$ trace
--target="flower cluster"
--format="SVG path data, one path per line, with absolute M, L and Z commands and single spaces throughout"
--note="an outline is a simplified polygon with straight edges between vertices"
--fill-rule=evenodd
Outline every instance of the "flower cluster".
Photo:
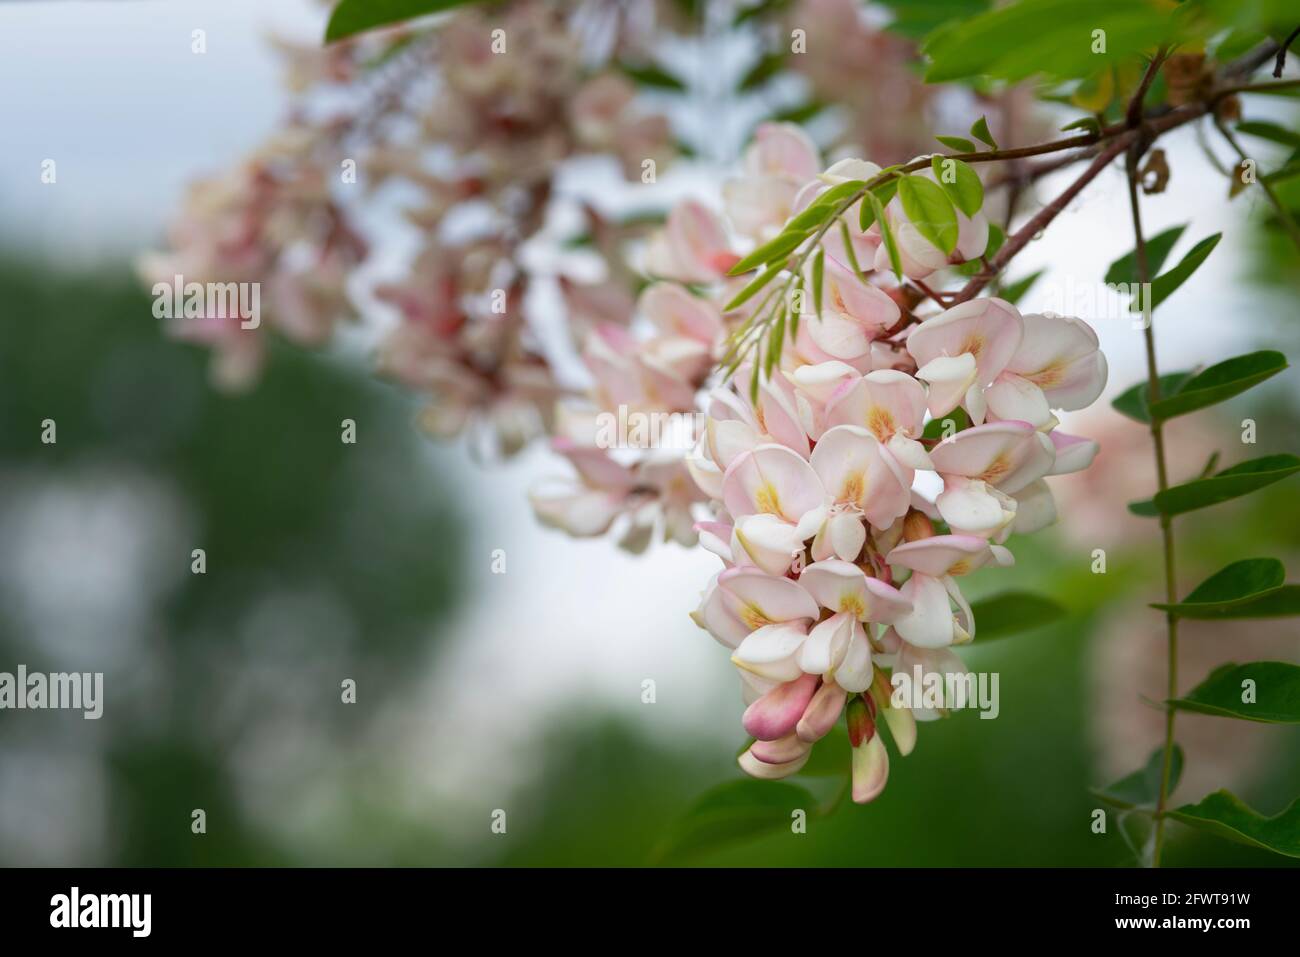
M 792 305 L 802 316 L 786 330 L 780 361 L 749 390 L 750 370 L 742 366 L 730 383 L 708 393 L 706 431 L 686 464 L 716 512 L 697 526 L 702 544 L 726 566 L 708 586 L 694 619 L 729 650 L 741 676 L 747 708 L 743 724 L 755 741 L 739 762 L 753 776 L 776 779 L 796 772 L 846 709 L 853 754 L 853 798 L 870 801 L 885 784 L 889 758 L 875 726 L 883 717 L 903 755 L 915 744 L 915 719 L 934 717 L 933 709 L 902 706 L 891 696 L 891 671 L 950 674 L 966 670 L 950 648 L 973 640 L 977 626 L 956 579 L 982 567 L 1012 564 L 1007 538 L 1054 522 L 1055 508 L 1046 477 L 1085 468 L 1096 454 L 1095 442 L 1058 432 L 1054 410 L 1079 410 L 1099 397 L 1107 370 L 1094 331 L 1078 319 L 1023 314 L 1001 298 L 972 299 L 923 317 L 911 287 L 892 280 L 878 222 L 862 231 L 824 232 L 820 271 L 790 260 L 808 290 L 820 275 L 822 289 Z M 861 160 L 843 160 L 817 176 L 817 152 L 796 128 L 767 127 L 747 157 L 746 177 L 727 189 L 728 210 L 740 233 L 757 241 L 771 236 L 822 192 L 847 178 L 869 180 L 880 169 Z M 735 289 L 724 274 L 736 260 L 722 223 L 697 205 L 678 210 L 650 250 L 653 266 L 685 283 L 711 282 L 721 296 Z M 930 244 L 894 198 L 884 210 L 909 280 L 982 254 L 989 230 L 982 215 L 959 216 L 960 236 L 952 255 Z M 724 317 L 731 326 L 744 319 L 744 309 Z M 853 262 L 875 265 L 863 273 Z
M 614 58 L 636 59 L 654 35 L 654 5 L 643 0 L 611 10 L 596 2 L 562 7 L 539 0 L 522 0 L 499 10 L 462 9 L 428 31 L 403 29 L 313 49 L 280 42 L 296 97 L 291 124 L 233 173 L 198 184 L 169 235 L 169 251 L 144 257 L 140 269 L 150 283 L 181 275 L 187 283 L 258 282 L 270 296 L 267 323 L 240 325 L 236 317 L 211 317 L 172 328 L 214 348 L 217 383 L 233 388 L 251 385 L 259 374 L 271 329 L 305 345 L 323 345 L 339 318 L 353 314 L 345 283 L 363 264 L 367 250 L 347 218 L 380 187 L 400 198 L 406 219 L 421 235 L 404 275 L 387 275 L 369 289 L 399 320 L 378 346 L 378 371 L 430 397 L 420 422 L 439 438 L 469 433 L 488 454 L 508 455 L 554 428 L 554 403 L 566 393 L 536 332 L 528 304 L 539 272 L 527 262 L 526 245 L 545 231 L 563 165 L 578 155 L 612 155 L 627 176 L 640 176 L 645 162 L 665 163 L 675 151 L 666 116 L 646 109 L 634 83 L 614 66 Z M 607 274 L 627 275 L 619 244 L 627 237 L 617 224 L 592 222 L 592 248 Z M 606 297 L 603 317 L 626 324 L 632 304 Z M 593 290 L 566 290 L 572 313 L 597 298 Z M 574 319 L 575 337 L 584 332 L 584 322 Z
M 355 317 L 345 289 L 346 278 L 366 256 L 367 247 L 332 194 L 330 182 L 333 153 L 320 130 L 295 124 L 273 138 L 245 162 L 226 174 L 197 182 L 190 187 L 183 210 L 169 229 L 170 251 L 143 255 L 136 268 L 145 283 L 171 283 L 177 275 L 187 282 L 263 283 L 269 300 L 268 323 L 248 324 L 235 314 L 205 315 L 168 325 L 173 334 L 208 345 L 214 351 L 213 378 L 223 388 L 238 389 L 257 379 L 266 357 L 266 326 L 271 326 L 296 344 L 317 347 L 329 339 L 338 321 Z

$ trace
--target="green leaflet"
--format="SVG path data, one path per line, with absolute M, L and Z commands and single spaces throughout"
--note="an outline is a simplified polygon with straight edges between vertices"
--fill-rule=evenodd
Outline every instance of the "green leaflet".
M 898 195 L 906 215 L 914 227 L 928 240 L 945 253 L 952 253 L 956 246 L 958 235 L 958 226 L 955 209 L 944 190 L 935 183 L 923 178 L 909 175 L 901 178 L 898 187 Z
M 1157 275 L 1162 267 L 1169 253 L 1187 228 L 1185 224 L 1169 228 L 1148 239 L 1145 243 L 1150 274 Z M 1107 271 L 1103 282 L 1110 284 L 1132 284 L 1138 282 L 1135 250 L 1113 262 Z
M 1092 788 L 1091 792 L 1100 799 L 1120 809 L 1154 809 L 1158 803 L 1163 767 L 1164 750 L 1158 747 L 1152 754 L 1144 767 L 1103 788 Z M 1175 790 L 1180 779 L 1184 761 L 1182 748 L 1175 743 L 1172 753 L 1168 794 Z
M 1300 585 L 1285 585 L 1285 570 L 1281 562 L 1272 558 L 1243 559 L 1228 565 L 1200 584 L 1179 603 L 1171 604 L 1153 603 L 1152 607 L 1171 612 L 1182 618 L 1203 619 L 1245 619 L 1282 617 L 1300 614 Z
M 1198 242 L 1174 268 L 1152 280 L 1149 303 L 1144 303 L 1142 295 L 1135 295 L 1129 310 L 1135 312 L 1141 311 L 1145 308 L 1153 311 L 1167 299 L 1188 279 L 1192 276 L 1221 240 L 1222 233 L 1216 233 Z
M 961 160 L 936 155 L 932 159 L 932 167 L 936 180 L 952 202 L 955 207 L 969 217 L 974 216 L 982 207 L 984 193 L 982 181 L 970 166 Z
M 655 862 L 666 863 L 682 861 L 738 842 L 752 839 L 789 827 L 793 811 L 801 809 L 814 814 L 818 803 L 811 793 L 804 788 L 787 782 L 745 779 L 730 781 L 709 790 L 678 820 L 671 826 L 653 856 Z
M 1207 478 L 1199 479 L 1158 492 L 1153 499 L 1129 504 L 1128 508 L 1134 514 L 1151 517 L 1161 514 L 1172 516 L 1217 504 L 1249 493 L 1287 477 L 1300 469 L 1300 458 L 1290 454 L 1279 454 L 1246 461 Z
M 1144 381 L 1132 386 L 1112 401 L 1112 407 L 1129 418 L 1146 425 L 1151 421 L 1148 409 L 1148 383 Z M 1193 375 L 1189 371 L 1165 374 L 1159 378 L 1160 393 L 1162 397 L 1176 393 L 1183 383 Z
M 1242 665 L 1226 664 L 1214 670 L 1202 683 L 1182 697 L 1170 700 L 1167 704 L 1179 710 L 1266 723 L 1300 724 L 1300 666 L 1286 662 L 1264 661 Z
M 331 43 L 374 28 L 392 25 L 421 16 L 442 12 L 464 5 L 473 0 L 342 0 L 332 11 L 326 30 L 325 43 Z
M 1168 816 L 1196 829 L 1291 857 L 1300 857 L 1300 798 L 1274 817 L 1266 817 L 1251 808 L 1230 792 L 1221 789 L 1209 795 L 1196 805 L 1185 805 L 1168 812 Z
M 975 622 L 975 642 L 995 640 L 1047 625 L 1065 616 L 1066 610 L 1053 599 L 1033 593 L 1021 591 L 1007 591 L 971 603 L 972 616 Z
M 1225 360 L 1184 380 L 1175 392 L 1149 405 L 1148 413 L 1157 420 L 1167 420 L 1227 400 L 1286 369 L 1288 364 L 1283 354 L 1273 350 L 1263 350 Z
M 970 129 L 970 134 L 992 149 L 997 149 L 997 144 L 990 131 L 985 116 L 981 115 L 979 119 L 973 123 Z

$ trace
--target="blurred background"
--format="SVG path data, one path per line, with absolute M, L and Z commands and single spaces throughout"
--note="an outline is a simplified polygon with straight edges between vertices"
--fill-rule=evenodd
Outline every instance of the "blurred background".
M 67 711 L 0 711 L 0 865 L 632 865 L 646 863 L 701 792 L 738 777 L 740 691 L 723 651 L 687 618 L 717 560 L 669 543 L 638 557 L 541 528 L 525 492 L 557 463 L 540 447 L 503 464 L 476 465 L 460 446 L 435 444 L 413 428 L 414 401 L 371 374 L 364 330 L 320 354 L 280 346 L 257 389 L 236 398 L 211 390 L 199 350 L 162 336 L 130 262 L 158 240 L 188 181 L 234 161 L 273 129 L 286 107 L 270 33 L 313 43 L 322 33 L 323 8 L 307 1 L 195 0 L 181 3 L 0 3 L 0 315 L 0 670 L 103 671 L 106 701 L 98 722 Z M 1065 424 L 1103 444 L 1091 470 L 1059 480 L 1062 524 L 1015 545 L 1017 568 L 970 578 L 974 596 L 1022 586 L 1053 595 L 1073 611 L 1067 622 L 963 653 L 974 669 L 1001 672 L 1001 718 L 985 722 L 967 714 L 923 727 L 915 753 L 894 764 L 886 793 L 869 807 L 844 806 L 798 835 L 783 829 L 684 860 L 706 864 L 879 865 L 1129 865 L 1134 857 L 1121 833 L 1092 834 L 1089 790 L 1139 767 L 1160 740 L 1163 667 L 1163 621 L 1145 605 L 1160 591 L 1156 529 L 1124 510 L 1154 484 L 1148 435 L 1106 402 L 1143 375 L 1141 338 L 1117 308 L 1093 318 L 1112 368 L 1106 400 Z M 1225 242 L 1156 320 L 1162 369 L 1258 348 L 1295 346 L 1300 269 L 1253 196 L 1232 203 L 1187 131 L 1165 145 L 1178 160 L 1168 192 L 1144 201 L 1149 232 L 1192 219 L 1188 240 L 1222 229 Z M 1178 736 L 1188 755 L 1180 802 L 1226 786 L 1267 814 L 1300 794 L 1300 731 L 1180 714 Z M 1122 176 L 1111 170 L 1023 255 L 1017 274 L 1049 268 L 1021 305 L 1027 312 L 1098 278 L 1130 246 Z M 1293 485 L 1284 484 L 1179 521 L 1180 580 L 1183 592 L 1230 560 L 1275 554 L 1300 574 L 1300 518 Z M 1294 448 L 1300 417 L 1294 368 L 1234 402 L 1177 421 L 1169 432 L 1176 479 L 1190 478 L 1217 449 L 1225 462 Z M 1187 688 L 1224 660 L 1300 659 L 1297 627 L 1287 621 L 1188 625 L 1181 658 Z M 1178 830 L 1166 854 L 1170 864 L 1277 864 L 1283 859 Z M 701 193 L 740 143 L 689 167 L 663 189 Z M 1241 448 L 1241 419 L 1257 420 L 1257 447 Z M 207 550 L 207 574 L 190 574 L 191 549 Z M 190 53 L 194 28 L 207 30 L 208 54 Z M 58 160 L 57 184 L 41 183 L 41 161 Z M 40 442 L 42 419 L 57 421 L 57 445 Z M 357 444 L 339 442 L 342 419 L 357 422 Z M 190 833 L 194 808 L 206 810 L 207 834 Z M 356 704 L 341 703 L 340 682 L 356 681 Z M 490 831 L 495 809 L 508 812 L 507 834 Z M 1107 551 L 1107 573 L 1091 573 L 1096 548 Z M 644 680 L 655 681 L 656 702 L 642 703 Z

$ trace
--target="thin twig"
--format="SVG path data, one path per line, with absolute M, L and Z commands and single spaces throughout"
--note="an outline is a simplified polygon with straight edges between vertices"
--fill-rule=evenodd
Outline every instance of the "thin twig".
M 1274 68 L 1272 75 L 1276 78 L 1281 78 L 1285 64 L 1288 49 L 1290 46 L 1300 34 L 1300 26 L 1297 26 L 1281 45 L 1277 53 Z
M 1151 282 L 1150 265 L 1142 227 L 1139 197 L 1139 160 L 1154 138 L 1149 129 L 1139 126 L 1145 96 L 1165 54 L 1163 47 L 1152 60 L 1129 105 L 1127 115 L 1136 135 L 1126 154 L 1127 187 L 1135 239 L 1135 265 L 1140 290 L 1149 291 Z M 1156 813 L 1155 832 L 1152 847 L 1152 867 L 1159 867 L 1164 835 L 1164 812 L 1169 795 L 1173 758 L 1175 709 L 1167 703 L 1161 777 Z M 1160 399 L 1160 382 L 1156 358 L 1151 302 L 1146 302 L 1146 321 L 1143 328 L 1148 381 L 1148 409 Z M 1166 603 L 1177 604 L 1175 553 L 1171 516 L 1161 512 L 1160 523 L 1163 543 Z M 1177 615 L 1171 611 L 1166 613 L 1167 635 L 1167 698 L 1170 702 L 1177 697 Z M 1151 414 L 1149 420 L 1155 455 L 1158 490 L 1162 492 L 1169 487 L 1161 419 Z
M 1285 230 L 1296 247 L 1300 250 L 1300 228 L 1265 176 L 1259 175 L 1255 181 L 1263 190 L 1278 216 Z M 1213 122 L 1218 131 L 1237 154 L 1242 163 L 1249 162 L 1246 153 L 1224 123 L 1216 115 Z

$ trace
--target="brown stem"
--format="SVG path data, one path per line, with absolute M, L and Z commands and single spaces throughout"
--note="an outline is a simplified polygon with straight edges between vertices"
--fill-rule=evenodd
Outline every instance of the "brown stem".
M 968 301 L 976 296 L 1028 243 L 1036 234 L 1047 226 L 1096 176 L 1130 144 L 1131 140 L 1127 138 L 1118 138 L 1101 151 L 1078 178 L 1050 203 L 1045 206 L 1008 239 L 984 269 L 974 275 L 957 293 L 952 301 L 953 306 Z
M 1130 128 L 1136 128 L 1142 120 L 1143 104 L 1147 93 L 1168 53 L 1167 48 L 1161 47 L 1151 59 L 1129 104 L 1126 114 L 1126 125 Z
M 1280 78 L 1282 76 L 1288 49 L 1290 46 L 1300 34 L 1300 26 L 1297 26 L 1281 45 L 1277 53 L 1274 68 L 1272 75 L 1276 78 Z
M 1154 137 L 1146 127 L 1139 126 L 1145 95 L 1166 51 L 1162 48 L 1153 59 L 1131 101 L 1127 113 L 1135 137 L 1126 154 L 1127 187 L 1135 239 L 1135 266 L 1140 289 L 1149 291 L 1151 278 L 1149 258 L 1143 232 L 1138 189 L 1140 180 L 1139 160 Z M 1175 709 L 1167 703 L 1161 774 L 1151 863 L 1153 867 L 1159 867 L 1164 837 L 1164 812 L 1169 798 L 1174 744 Z M 1152 306 L 1147 302 L 1143 329 L 1148 381 L 1148 408 L 1153 407 L 1160 397 L 1160 383 L 1155 348 Z M 1162 512 L 1159 519 L 1163 544 L 1166 603 L 1173 606 L 1177 601 L 1174 542 L 1171 517 Z M 1167 611 L 1167 702 L 1177 698 L 1177 615 Z M 1162 421 L 1152 414 L 1149 424 L 1154 448 L 1158 490 L 1162 492 L 1168 488 L 1168 479 Z

